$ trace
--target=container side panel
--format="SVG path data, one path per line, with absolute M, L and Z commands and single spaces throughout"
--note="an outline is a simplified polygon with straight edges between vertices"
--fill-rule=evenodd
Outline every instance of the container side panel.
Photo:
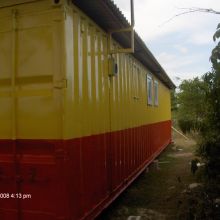
M 20 200 L 20 208 L 22 211 L 22 220 L 35 219 L 56 219 L 56 217 L 63 217 L 69 215 L 66 209 L 67 205 L 67 197 L 65 180 L 66 178 L 65 165 L 64 161 L 66 160 L 63 151 L 64 147 L 61 141 L 54 141 L 48 142 L 36 140 L 36 141 L 23 140 L 18 142 L 17 144 L 19 148 L 19 154 L 22 155 L 20 159 L 20 168 L 19 173 L 22 178 L 22 182 L 19 186 L 19 192 L 22 193 L 24 198 Z
M 6 141 L 0 140 L 0 190 L 1 196 L 2 196 L 0 200 L 0 219 L 6 220 L 7 219 L 11 219 L 9 220 L 15 219 L 17 218 L 18 210 L 18 203 L 16 199 L 10 197 L 12 193 L 17 193 L 17 186 L 15 176 L 16 178 L 16 173 L 14 161 L 14 150 L 12 141 Z
M 62 130 L 61 113 L 61 94 L 60 90 L 62 89 L 62 76 L 60 64 L 60 58 L 61 42 L 60 33 L 62 32 L 61 25 L 57 22 L 51 21 L 45 24 L 44 20 L 48 20 L 48 16 L 54 16 L 52 12 L 47 14 L 40 15 L 38 14 L 29 16 L 28 14 L 17 18 L 18 25 L 17 44 L 17 63 L 16 80 L 17 112 L 17 138 L 22 139 L 52 139 L 61 138 Z
M 93 219 L 101 211 L 133 181 L 136 177 L 171 141 L 170 102 L 170 91 L 156 77 L 131 55 L 125 54 L 115 54 L 111 55 L 117 65 L 118 72 L 114 77 L 109 77 L 108 35 L 90 19 L 78 9 L 66 2 L 62 8 L 63 1 L 56 5 L 51 1 L 44 0 L 15 5 L 11 8 L 4 8 L 0 16 L 0 159 L 0 190 L 20 192 L 32 198 L 17 200 L 9 199 L 7 203 L 0 202 L 0 218 L 4 220 L 20 220 Z M 147 105 L 147 89 L 146 78 L 147 74 L 151 74 L 153 81 L 157 79 L 159 88 L 158 105 Z M 121 49 L 120 45 L 113 40 L 111 45 L 113 49 Z
M 12 19 L 12 13 L 5 11 L 1 13 L 0 24 L 0 191 L 1 195 L 0 204 L 0 219 L 17 219 L 18 210 L 18 204 L 16 199 L 11 198 L 11 193 L 17 193 L 16 177 L 15 160 L 15 154 L 13 141 L 11 140 L 13 132 L 13 122 L 12 118 L 13 113 L 12 108 L 13 104 L 12 95 L 12 83 L 13 57 L 13 42 Z
M 5 18 L 0 18 L 0 107 L 1 105 L 0 112 L 0 119 L 1 123 L 0 126 L 0 139 L 10 139 L 12 135 L 12 92 L 11 88 L 12 82 L 11 83 L 12 67 L 12 50 L 13 52 L 12 44 L 13 40 L 12 39 L 12 21 L 11 17 L 3 17 Z
M 0 218 L 4 220 L 54 219 L 59 218 L 63 218 L 67 215 L 66 206 L 66 199 L 65 174 L 64 170 L 65 162 L 64 155 L 62 154 L 64 146 L 60 143 L 63 137 L 62 106 L 62 102 L 63 90 L 66 86 L 66 81 L 63 74 L 61 56 L 62 58 L 63 11 L 59 8 L 55 8 L 50 1 L 37 1 L 30 4 L 19 4 L 15 6 L 0 9 L 0 119 L 1 123 L 0 128 L 0 191 L 9 193 L 12 197 L 6 201 L 0 200 Z M 15 198 L 21 195 L 27 196 L 25 198 Z M 63 201 L 61 206 L 59 201 Z
M 83 184 L 83 188 L 80 187 L 83 191 L 83 195 L 79 196 L 79 185 L 77 188 L 76 182 L 79 183 L 76 177 L 81 174 L 76 165 L 76 163 L 80 164 L 80 161 L 76 158 L 81 154 L 75 150 L 78 154 L 73 155 L 75 166 L 74 165 L 75 172 L 75 193 L 79 199 L 81 205 L 77 204 L 75 205 L 80 209 L 75 212 L 81 214 L 77 216 L 84 216 L 85 219 L 91 219 L 99 212 L 127 187 L 146 166 L 156 158 L 159 154 L 171 141 L 171 128 L 170 130 L 171 120 L 157 123 L 110 133 L 105 135 L 101 134 L 88 137 L 80 138 L 81 143 L 80 145 L 82 150 L 82 161 L 88 161 L 81 166 L 84 172 Z M 111 146 L 111 184 L 110 193 L 105 196 L 107 197 L 102 197 L 102 189 L 99 175 L 101 174 L 99 167 L 101 163 L 101 156 L 104 154 L 98 149 L 101 149 L 103 145 L 102 139 L 107 135 L 112 139 Z M 125 159 L 122 166 L 121 158 L 125 157 L 121 151 L 124 148 L 125 150 L 131 149 L 130 161 Z M 123 145 L 123 141 L 121 137 L 129 138 L 132 134 L 134 142 L 129 142 L 125 147 L 118 147 Z M 98 198 L 103 198 L 102 200 L 98 200 Z M 96 166 L 96 174 L 94 171 Z M 82 147 L 83 145 L 89 147 Z M 145 155 L 141 155 L 145 152 Z M 102 201 L 99 204 L 98 201 Z
M 74 196 L 71 196 L 71 204 L 74 204 L 75 216 L 80 216 L 86 213 L 90 212 L 91 208 L 96 206 L 104 200 L 108 193 L 107 151 L 108 141 L 108 135 L 106 134 L 109 130 L 109 107 L 107 51 L 107 39 L 105 34 L 82 14 L 75 10 L 67 9 L 67 15 L 65 23 L 65 40 L 66 62 L 68 85 L 65 98 L 65 132 L 64 137 L 68 143 L 67 146 L 71 156 L 71 160 L 76 162 L 70 164 L 75 168 L 77 165 L 79 170 L 70 169 L 71 183 L 74 189 Z M 74 137 L 76 141 L 71 141 Z

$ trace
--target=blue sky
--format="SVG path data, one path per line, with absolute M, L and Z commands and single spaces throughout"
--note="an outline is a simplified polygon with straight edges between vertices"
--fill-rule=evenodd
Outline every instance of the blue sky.
M 148 47 L 166 71 L 172 80 L 177 84 L 179 84 L 181 80 L 193 78 L 202 75 L 211 69 L 211 64 L 209 61 L 210 54 L 215 45 L 212 38 L 217 26 L 220 21 L 220 15 L 217 15 L 197 12 L 176 17 L 168 22 L 167 21 L 174 16 L 187 10 L 181 8 L 190 8 L 194 7 L 207 8 L 211 8 L 217 11 L 220 11 L 220 0 L 134 0 L 135 8 L 135 29 L 142 38 Z M 127 18 L 130 22 L 130 0 L 113 0 Z

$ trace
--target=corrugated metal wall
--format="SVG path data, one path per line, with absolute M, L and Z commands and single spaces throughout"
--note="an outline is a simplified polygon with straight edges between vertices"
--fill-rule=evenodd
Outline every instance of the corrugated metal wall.
M 108 61 L 111 56 L 108 53 L 107 43 L 108 37 L 99 27 L 84 14 L 74 7 L 67 11 L 66 32 L 66 52 L 68 50 L 66 57 L 73 57 L 73 67 L 67 62 L 69 78 L 73 76 L 74 85 L 68 85 L 67 89 L 66 112 L 66 136 L 68 149 L 73 157 L 74 164 L 74 168 L 72 172 L 72 178 L 75 188 L 74 192 L 78 195 L 72 201 L 75 207 L 74 212 L 78 218 L 84 214 L 89 215 L 92 206 L 96 211 L 102 209 L 103 205 L 107 203 L 125 187 L 127 183 L 133 179 L 135 175 L 159 153 L 170 141 L 170 90 L 164 85 L 138 61 L 130 54 L 112 54 L 118 66 L 118 72 L 117 76 L 109 77 Z M 153 79 L 159 81 L 159 106 L 154 105 L 150 106 L 147 103 L 147 83 L 146 79 L 147 73 L 151 75 Z M 114 41 L 112 46 L 114 49 L 121 47 Z M 73 37 L 73 45 L 70 43 L 72 40 L 70 36 Z
M 132 127 L 155 123 L 162 121 L 170 120 L 170 90 L 164 85 L 149 71 L 130 54 L 112 54 L 118 66 L 118 74 L 114 77 L 109 77 L 108 62 L 110 56 L 107 51 L 107 34 L 100 29 L 96 24 L 74 7 L 74 12 L 68 10 L 66 30 L 66 50 L 68 51 L 67 58 L 67 77 L 69 82 L 67 90 L 68 100 L 66 99 L 67 113 L 74 111 L 74 114 L 69 113 L 70 117 L 67 117 L 66 130 L 66 138 L 71 138 L 120 130 Z M 147 98 L 146 77 L 149 73 L 153 78 L 159 82 L 159 106 L 152 105 L 152 106 L 147 105 Z M 119 46 L 115 41 L 112 46 L 117 49 Z M 83 112 L 83 120 L 78 117 L 73 117 L 76 115 L 82 115 Z M 68 126 L 75 129 L 68 129 Z M 111 124 L 108 123 L 111 119 Z
M 171 140 L 170 105 L 170 93 L 168 88 L 164 85 L 138 61 L 130 54 L 112 54 L 118 66 L 118 75 L 109 77 L 109 60 L 111 56 L 107 51 L 108 35 L 90 19 L 78 9 L 62 0 L 58 5 L 54 5 L 53 1 L 42 0 L 0 9 L 0 122 L 0 174 L 4 173 L 5 179 L 0 178 L 0 191 L 12 193 L 17 192 L 32 194 L 32 199 L 27 201 L 10 199 L 5 202 L 0 201 L 0 218 L 4 220 L 17 220 L 79 219 L 84 218 L 91 219 L 116 197 Z M 159 105 L 147 105 L 147 73 L 159 82 Z M 119 48 L 119 44 L 113 41 L 112 47 Z M 8 5 L 13 5 L 15 1 L 8 1 Z

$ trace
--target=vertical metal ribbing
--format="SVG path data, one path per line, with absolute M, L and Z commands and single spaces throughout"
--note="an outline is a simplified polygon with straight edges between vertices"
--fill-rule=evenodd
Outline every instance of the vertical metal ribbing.
M 16 60 L 17 40 L 17 18 L 16 20 L 17 15 L 17 11 L 18 10 L 14 9 L 12 11 L 12 67 L 11 84 L 11 88 L 12 106 L 12 140 L 15 141 L 16 139 L 17 133 L 17 131 L 16 126 L 17 128 L 16 121 L 16 89 L 15 85 L 16 75 Z
M 21 190 L 21 184 L 20 173 L 19 160 L 17 156 L 17 148 L 16 144 L 17 134 L 17 114 L 16 116 L 17 108 L 16 88 L 17 63 L 17 13 L 18 13 L 16 9 L 12 9 L 12 68 L 11 83 L 11 87 L 12 107 L 12 133 L 13 149 L 14 159 L 15 173 L 16 177 L 15 178 L 17 186 L 17 192 L 18 194 Z M 18 211 L 17 220 L 21 220 L 22 216 L 21 205 L 19 200 L 17 200 L 17 207 Z
M 16 174 L 18 173 L 18 169 L 17 152 L 16 146 L 17 130 L 17 122 L 16 113 L 17 109 L 16 86 L 16 72 L 17 72 L 16 68 L 17 64 L 16 62 L 17 58 L 16 59 L 17 51 L 17 11 L 18 10 L 14 9 L 12 11 L 12 59 L 11 86 L 11 101 L 12 113 L 11 117 L 12 117 L 11 123 L 12 129 L 11 137 L 13 144 L 13 148 L 14 162 Z

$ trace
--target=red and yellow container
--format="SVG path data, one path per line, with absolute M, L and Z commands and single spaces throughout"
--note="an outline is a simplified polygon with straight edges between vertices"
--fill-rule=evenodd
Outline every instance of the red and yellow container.
M 171 141 L 170 86 L 131 54 L 115 54 L 111 56 L 108 51 L 108 42 L 109 38 L 107 32 L 71 2 L 66 0 L 55 1 L 49 0 L 2 0 L 0 4 L 0 220 L 66 220 L 93 219 L 131 183 L 144 169 Z M 109 76 L 109 61 L 112 56 L 118 66 L 118 72 L 116 76 Z M 147 75 L 152 78 L 152 105 L 148 104 L 147 84 Z M 158 104 L 156 102 L 155 81 L 158 85 Z M 119 43 L 113 39 L 112 47 L 121 48 Z

